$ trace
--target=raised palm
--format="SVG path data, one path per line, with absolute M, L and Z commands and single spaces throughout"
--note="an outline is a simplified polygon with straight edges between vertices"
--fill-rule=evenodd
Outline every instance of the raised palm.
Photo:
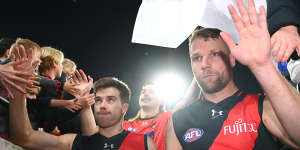
M 248 5 L 248 12 L 241 0 L 236 0 L 236 1 L 241 17 L 237 13 L 232 5 L 228 6 L 228 8 L 239 34 L 240 38 L 240 42 L 236 45 L 229 35 L 223 32 L 220 34 L 229 47 L 233 56 L 241 63 L 249 67 L 260 65 L 260 66 L 264 64 L 269 62 L 270 52 L 270 36 L 267 27 L 266 15 L 264 7 L 260 7 L 260 17 L 258 17 L 256 10 L 255 5 L 253 0 L 249 0 Z

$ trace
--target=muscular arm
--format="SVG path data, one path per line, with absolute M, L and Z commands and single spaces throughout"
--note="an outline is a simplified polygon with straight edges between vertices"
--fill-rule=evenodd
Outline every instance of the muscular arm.
M 51 135 L 47 133 L 38 131 L 34 131 L 31 126 L 28 116 L 26 105 L 25 95 L 22 94 L 15 91 L 15 97 L 14 99 L 10 101 L 9 111 L 10 123 L 10 129 L 11 139 L 14 143 L 29 149 L 44 149 L 55 150 L 59 149 L 66 150 L 70 150 L 72 144 L 75 137 L 75 134 L 69 134 L 61 136 L 57 136 Z
M 277 115 L 276 115 L 272 106 L 269 99 L 267 98 L 265 98 L 263 106 L 263 113 L 262 117 L 263 121 L 264 124 L 271 134 L 278 138 L 279 140 L 288 145 L 296 149 L 300 149 L 300 147 L 295 144 L 291 139 L 289 135 L 288 135 L 286 131 L 283 127 L 278 119 Z
M 182 150 L 182 148 L 177 138 L 174 130 L 172 118 L 168 121 L 166 132 L 166 150 Z
M 95 134 L 97 131 L 98 133 L 98 127 L 96 124 L 93 113 L 91 107 L 95 102 L 95 98 L 94 94 L 90 94 L 86 93 L 89 92 L 93 84 L 93 80 L 90 76 L 86 77 L 85 73 L 81 70 L 77 71 L 76 69 L 75 74 L 76 72 L 76 77 L 74 74 L 73 79 L 76 80 L 79 84 L 80 93 L 83 93 L 83 95 L 77 95 L 77 97 L 82 105 L 82 109 L 80 113 L 81 126 L 82 134 L 86 136 L 89 136 Z
M 296 89 L 289 84 L 271 64 L 267 66 L 263 66 L 263 68 L 256 68 L 254 72 L 257 79 L 261 85 L 264 91 L 269 98 L 270 105 L 273 106 L 268 108 L 268 105 L 264 105 L 264 118 L 275 118 L 281 123 L 277 125 L 279 126 L 281 125 L 291 139 L 291 140 L 300 145 L 300 122 L 298 119 L 300 116 L 300 96 Z M 268 111 L 273 111 L 276 115 L 271 116 L 270 117 L 271 113 L 265 113 Z M 278 129 L 277 132 L 281 132 Z M 271 131 L 272 129 L 267 128 Z M 267 110 L 272 109 L 274 110 Z M 276 127 L 279 128 L 281 127 Z
M 238 31 L 240 35 L 240 41 L 237 46 L 227 33 L 221 33 L 222 37 L 229 47 L 232 54 L 238 60 L 243 64 L 249 67 L 262 87 L 267 96 L 268 96 L 273 109 L 280 123 L 292 141 L 299 145 L 300 145 L 300 121 L 297 119 L 300 118 L 300 96 L 298 92 L 284 79 L 276 69 L 269 57 L 270 56 L 271 42 L 267 27 L 266 14 L 264 7 L 260 7 L 260 17 L 258 17 L 255 6 L 253 0 L 249 0 L 248 11 L 243 4 L 241 0 L 237 0 L 237 5 L 241 15 L 241 18 L 231 4 L 228 8 L 231 15 Z
M 91 107 L 86 107 L 88 108 L 83 108 L 80 113 L 81 126 L 82 134 L 82 135 L 87 136 L 93 135 L 93 134 L 97 133 L 99 128 L 98 127 L 96 124 L 93 113 Z

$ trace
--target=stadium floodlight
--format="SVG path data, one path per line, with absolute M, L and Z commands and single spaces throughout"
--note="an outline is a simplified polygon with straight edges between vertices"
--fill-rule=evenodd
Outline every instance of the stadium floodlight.
M 160 97 L 164 100 L 166 104 L 171 104 L 182 98 L 185 91 L 186 86 L 184 83 L 183 79 L 173 73 L 168 73 L 160 76 L 155 80 L 154 81 L 155 88 L 158 95 Z

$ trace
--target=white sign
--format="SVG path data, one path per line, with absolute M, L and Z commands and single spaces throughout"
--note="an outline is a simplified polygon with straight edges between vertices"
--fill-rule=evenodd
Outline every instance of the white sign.
M 238 35 L 233 22 L 227 8 L 228 4 L 232 4 L 236 7 L 234 0 L 143 0 L 138 13 L 136 20 L 132 38 L 132 43 L 137 43 L 153 45 L 165 47 L 176 48 L 190 35 L 197 26 L 216 28 L 218 28 L 230 34 L 235 41 L 238 42 Z M 255 0 L 256 7 L 258 12 L 260 6 L 264 6 L 266 9 L 266 0 Z M 245 5 L 248 0 L 244 0 Z

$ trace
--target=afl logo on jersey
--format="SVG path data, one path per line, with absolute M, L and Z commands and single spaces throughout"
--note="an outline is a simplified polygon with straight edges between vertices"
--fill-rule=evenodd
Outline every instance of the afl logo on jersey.
M 199 128 L 191 128 L 187 130 L 183 137 L 184 141 L 188 143 L 193 142 L 197 140 L 202 137 L 203 133 L 204 135 L 204 130 Z
M 137 128 L 129 127 L 128 126 L 128 131 L 135 132 L 137 131 Z

